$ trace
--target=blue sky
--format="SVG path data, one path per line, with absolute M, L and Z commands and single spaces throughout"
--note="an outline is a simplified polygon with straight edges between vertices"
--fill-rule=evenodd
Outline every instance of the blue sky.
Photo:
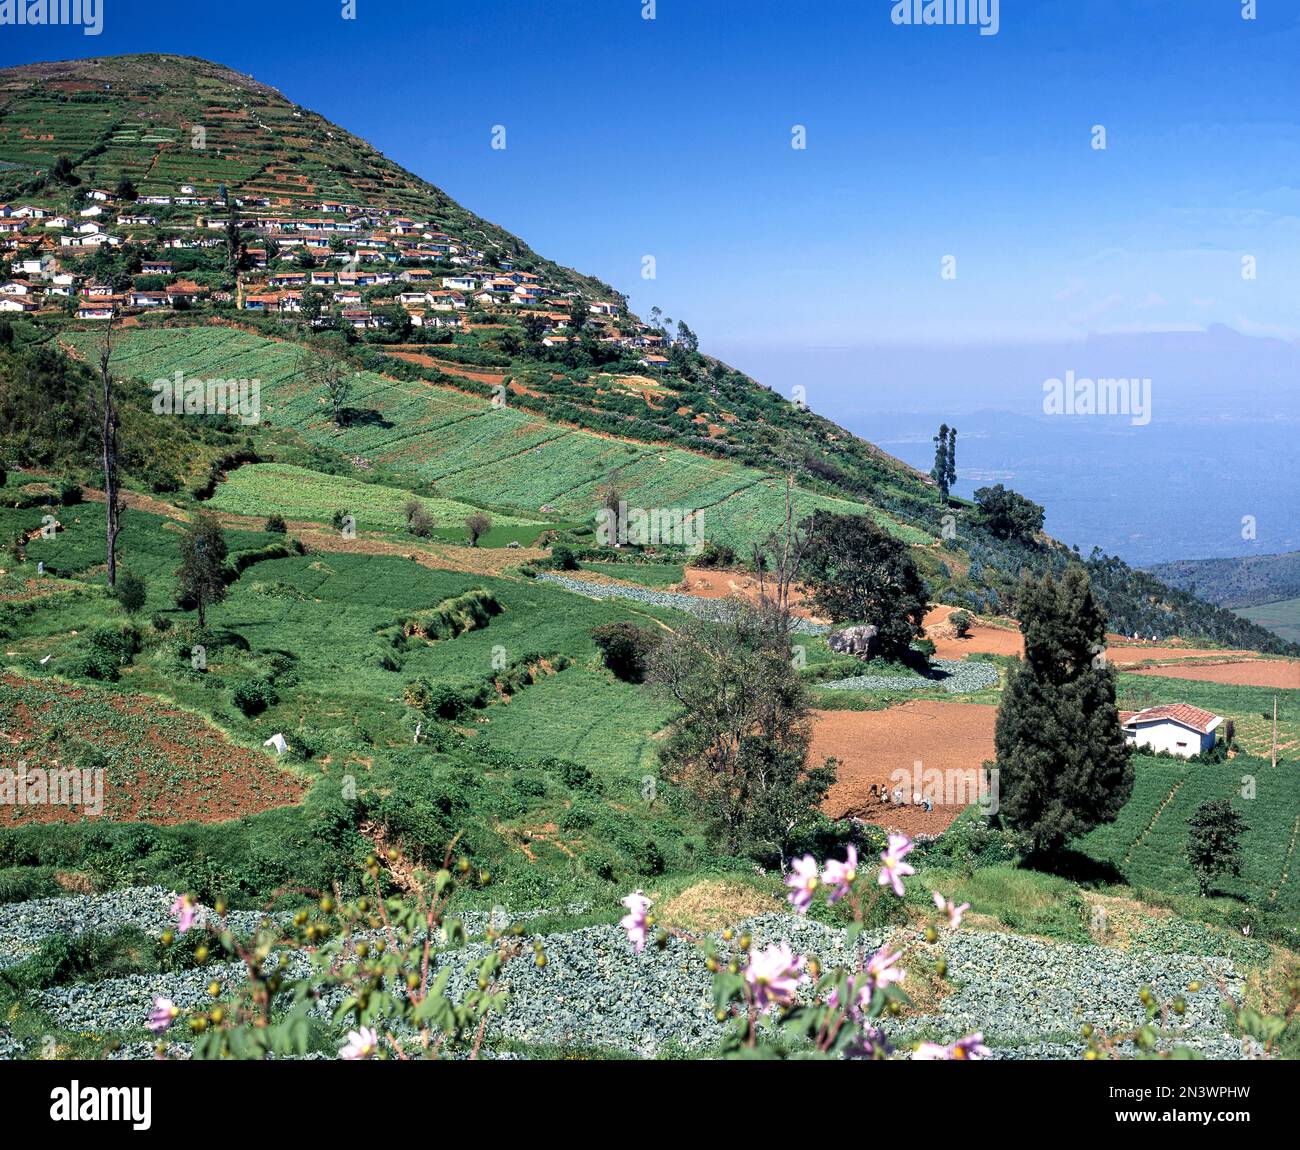
M 973 27 L 894 27 L 891 0 L 658 0 L 655 20 L 642 19 L 643 0 L 443 0 L 427 5 L 358 0 L 350 21 L 337 0 L 166 5 L 105 0 L 104 33 L 91 38 L 74 29 L 0 29 L 0 62 L 158 50 L 204 56 L 251 73 L 373 142 L 390 156 L 558 260 L 608 278 L 643 312 L 656 303 L 710 339 L 792 346 L 1065 339 L 1096 332 L 1229 325 L 1240 331 L 1300 337 L 1300 4 L 1262 0 L 1256 21 L 1241 20 L 1239 0 L 1001 0 L 999 34 L 981 37 Z M 1242 281 L 1241 255 L 1257 256 L 1258 280 Z M 492 125 L 506 125 L 506 151 L 489 148 Z M 1092 125 L 1107 127 L 1107 150 L 1091 148 Z M 790 147 L 793 125 L 806 126 L 807 150 Z M 642 256 L 655 256 L 657 279 L 641 279 Z M 956 280 L 940 278 L 943 257 L 956 257 Z

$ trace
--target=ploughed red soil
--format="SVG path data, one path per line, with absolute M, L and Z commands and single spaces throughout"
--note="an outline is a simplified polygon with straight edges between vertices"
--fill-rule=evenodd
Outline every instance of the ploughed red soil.
M 1023 638 L 1019 630 L 974 622 L 965 638 L 957 638 L 953 627 L 947 622 L 948 616 L 958 608 L 936 605 L 927 613 L 924 622 L 927 636 L 936 644 L 936 658 L 962 659 L 971 654 L 981 653 L 1019 657 L 1023 655 Z
M 738 571 L 716 570 L 688 566 L 684 570 L 684 580 L 671 590 L 688 593 L 703 598 L 715 599 L 741 597 L 756 601 L 759 594 L 759 580 L 748 573 Z M 820 622 L 827 621 L 804 604 L 804 596 L 798 590 L 792 594 L 792 606 L 795 614 Z
M 1254 660 L 1215 663 L 1199 663 L 1136 669 L 1133 674 L 1238 685 L 1300 689 L 1300 659 L 1273 660 L 1258 659 Z
M 924 700 L 915 700 L 880 711 L 815 711 L 808 763 L 820 765 L 828 756 L 838 758 L 837 779 L 823 806 L 832 818 L 853 817 L 912 835 L 942 833 L 977 795 L 977 772 L 984 762 L 994 759 L 995 706 Z M 941 771 L 943 783 L 937 789 L 951 801 L 936 801 L 932 812 L 910 802 L 913 792 L 927 788 L 926 771 Z M 909 781 L 902 785 L 906 804 L 882 803 L 869 794 L 873 783 L 892 792 L 899 783 L 892 777 L 896 771 L 905 771 Z M 915 783 L 915 762 L 921 763 L 920 784 Z
M 234 744 L 222 732 L 198 716 L 149 696 L 78 687 L 50 679 L 30 680 L 0 673 L 0 768 L 14 773 L 4 784 L 16 792 L 0 803 L 0 827 L 101 818 L 107 821 L 143 821 L 165 826 L 188 821 L 217 822 L 300 801 L 306 783 L 277 765 L 271 755 Z M 80 807 L 45 802 L 18 804 L 16 776 L 21 769 L 31 780 L 31 771 L 72 770 L 95 760 L 86 745 L 105 756 L 101 813 L 93 816 L 84 808 L 95 799 L 86 793 Z

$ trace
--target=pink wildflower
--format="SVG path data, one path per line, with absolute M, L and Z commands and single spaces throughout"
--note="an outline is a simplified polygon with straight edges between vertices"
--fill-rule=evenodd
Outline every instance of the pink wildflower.
M 794 1001 L 797 985 L 808 977 L 801 972 L 805 961 L 803 956 L 795 956 L 788 945 L 784 943 L 769 945 L 762 953 L 751 949 L 744 977 L 751 991 L 756 1006 L 761 1010 L 776 1005 L 785 1005 Z
M 169 998 L 157 996 L 153 999 L 153 1008 L 148 1016 L 146 1027 L 155 1034 L 161 1034 L 169 1028 L 182 1011 Z
M 901 878 L 915 874 L 914 868 L 902 860 L 915 846 L 906 834 L 889 834 L 887 850 L 881 853 L 882 866 L 878 878 L 879 886 L 891 885 L 895 894 L 900 897 L 905 893 Z
M 187 932 L 194 924 L 197 914 L 198 906 L 192 895 L 185 894 L 177 897 L 171 908 L 171 913 L 177 917 L 177 928 L 182 933 Z
M 372 1058 L 378 1049 L 378 1035 L 374 1028 L 362 1027 L 358 1030 L 349 1031 L 347 1035 L 347 1042 L 339 1051 L 340 1058 L 347 1060 L 362 1060 Z
M 626 932 L 629 940 L 633 945 L 636 953 L 641 953 L 646 943 L 648 931 L 647 914 L 651 901 L 638 890 L 623 899 L 622 903 L 630 912 L 620 920 L 620 925 Z
M 813 894 L 818 885 L 818 866 L 812 855 L 805 855 L 802 859 L 793 861 L 790 872 L 785 879 L 785 884 L 792 889 L 787 899 L 798 913 L 805 913 L 810 905 Z
M 845 861 L 830 860 L 826 863 L 821 880 L 831 889 L 827 900 L 833 904 L 848 894 L 857 877 L 858 857 L 855 845 L 848 845 Z
M 951 899 L 947 899 L 938 892 L 933 892 L 933 901 L 938 910 L 947 914 L 950 928 L 955 929 L 960 927 L 965 911 L 970 908 L 970 902 L 965 902 L 957 906 Z

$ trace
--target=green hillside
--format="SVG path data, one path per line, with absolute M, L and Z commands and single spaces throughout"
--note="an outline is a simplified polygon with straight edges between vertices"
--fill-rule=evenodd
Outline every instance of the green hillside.
M 1300 597 L 1300 550 L 1284 553 L 1243 557 L 1180 561 L 1154 565 L 1148 570 L 1170 586 L 1189 591 L 1208 602 L 1233 609 L 1251 607 Z
M 1257 606 L 1238 608 L 1237 613 L 1253 623 L 1274 632 L 1286 641 L 1300 644 L 1300 597 L 1273 602 L 1264 603 Z
M 741 554 L 783 521 L 786 477 L 796 484 L 796 510 L 864 511 L 912 545 L 935 599 L 989 614 L 1014 615 L 1019 577 L 1081 559 L 1042 534 L 1016 538 L 995 533 L 971 504 L 943 499 L 928 476 L 708 355 L 686 322 L 632 315 L 616 289 L 550 261 L 339 127 L 246 75 L 194 58 L 147 55 L 38 64 L 0 71 L 0 199 L 33 213 L 14 242 L 40 282 L 55 267 L 106 293 L 131 325 L 116 332 L 114 364 L 121 375 L 145 382 L 174 374 L 259 379 L 264 390 L 263 426 L 163 432 L 136 418 L 127 482 L 164 495 L 188 488 L 206 500 L 234 466 L 254 456 L 493 511 L 509 520 L 590 522 L 601 488 L 613 483 L 632 506 L 702 511 L 705 535 Z M 1278 651 L 1289 649 L 1279 637 L 1100 554 L 1086 561 L 1114 629 Z M 51 287 L 12 325 L 16 359 L 0 364 L 0 389 L 57 344 L 92 362 L 102 331 L 89 297 L 58 296 Z M 69 469 L 89 480 L 87 442 L 33 445 L 10 404 L 0 403 L 11 465 Z M 345 419 L 336 427 L 300 372 L 307 342 L 345 366 L 355 380 Z M 89 247 L 66 224 L 94 212 L 102 225 Z M 234 491 L 217 496 L 217 507 L 253 509 Z M 487 542 L 525 541 L 498 533 Z

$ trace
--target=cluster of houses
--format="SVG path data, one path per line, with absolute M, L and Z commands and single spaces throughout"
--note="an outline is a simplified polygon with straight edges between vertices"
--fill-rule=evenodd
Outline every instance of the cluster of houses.
M 0 241 L 13 251 L 38 252 L 11 261 L 15 279 L 0 286 L 0 311 L 29 312 L 61 301 L 49 297 L 76 297 L 78 319 L 102 320 L 124 311 L 184 306 L 206 298 L 247 311 L 294 317 L 311 310 L 314 323 L 340 322 L 361 330 L 385 327 L 393 304 L 403 309 L 415 327 L 460 329 L 470 309 L 536 317 L 544 346 L 557 349 L 577 339 L 571 322 L 575 306 L 587 308 L 589 334 L 598 340 L 643 351 L 643 367 L 666 368 L 662 335 L 645 325 L 619 325 L 626 312 L 621 301 L 591 299 L 517 267 L 508 255 L 488 253 L 429 224 L 388 209 L 326 200 L 304 215 L 272 214 L 267 197 L 235 195 L 241 229 L 252 243 L 245 247 L 246 267 L 232 296 L 178 278 L 160 290 L 115 293 L 103 285 L 80 282 L 74 270 L 79 249 L 147 242 L 164 249 L 225 247 L 230 205 L 225 195 L 201 195 L 193 185 L 181 184 L 176 195 L 140 195 L 128 202 L 103 189 L 91 189 L 75 216 L 32 205 L 0 205 Z M 178 224 L 170 210 L 163 224 L 151 208 L 200 208 L 192 223 Z M 142 274 L 170 277 L 175 271 L 167 261 L 144 261 Z M 384 309 L 367 306 L 371 288 L 391 285 L 400 290 L 379 293 Z M 151 229 L 145 237 L 128 229 Z

